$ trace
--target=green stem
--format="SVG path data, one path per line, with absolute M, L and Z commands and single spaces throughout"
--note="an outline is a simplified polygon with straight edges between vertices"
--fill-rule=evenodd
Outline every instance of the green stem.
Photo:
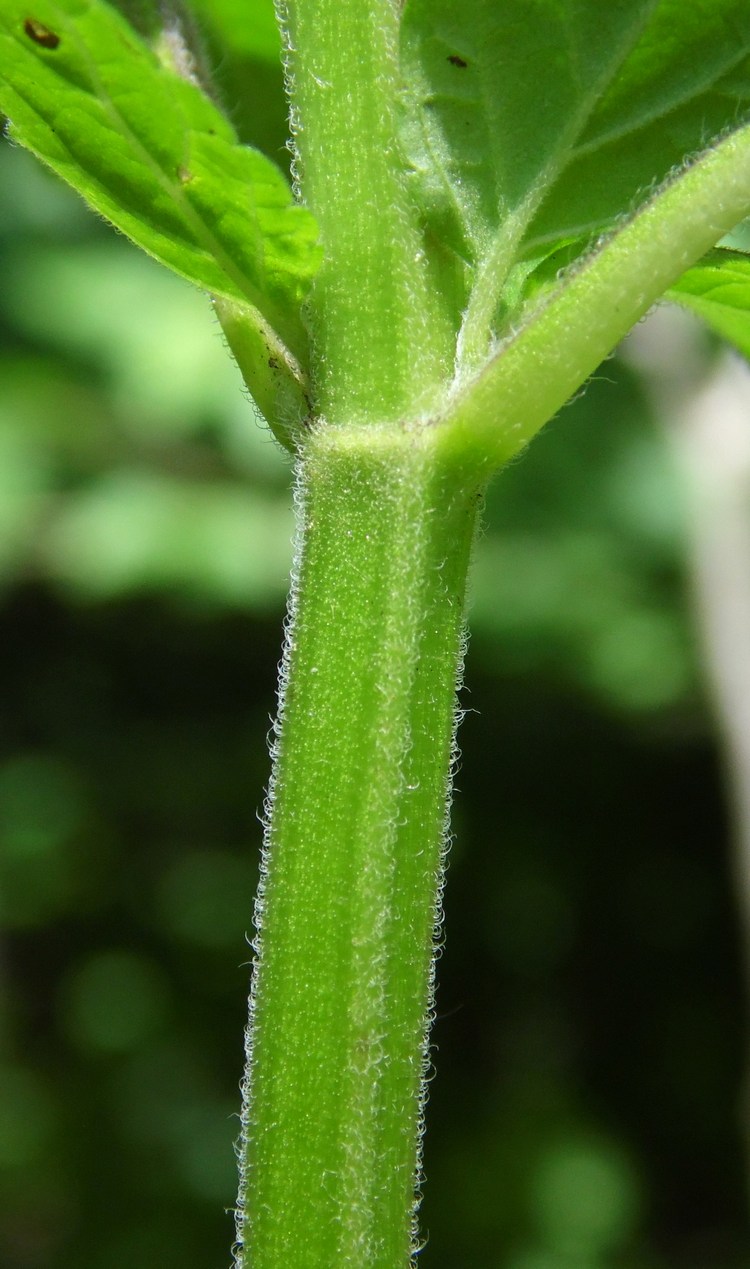
M 517 249 L 528 219 L 521 212 L 508 215 L 494 239 L 485 259 L 478 266 L 475 280 L 463 319 L 458 341 L 457 358 L 457 371 L 462 377 L 475 371 L 486 359 L 491 346 L 493 325 L 510 269 L 514 263 Z
M 349 424 L 359 421 L 381 422 L 427 411 L 452 372 L 453 336 L 428 275 L 428 263 L 411 198 L 407 192 L 397 134 L 396 112 L 400 82 L 398 59 L 399 0 L 281 0 L 280 6 L 288 50 L 287 65 L 300 185 L 306 202 L 318 220 L 325 257 L 310 299 L 314 315 L 313 376 L 316 386 L 316 411 L 330 422 Z
M 750 207 L 750 126 L 745 126 L 719 143 L 656 194 L 631 220 L 616 232 L 523 319 L 516 334 L 496 351 L 478 374 L 461 382 L 438 421 L 447 448 L 488 472 L 501 466 L 520 450 L 586 381 L 621 339 L 678 278 L 747 214 Z
M 230 349 L 256 404 L 279 442 L 293 454 L 308 423 L 311 409 L 310 388 L 302 367 L 275 331 L 256 309 L 214 296 L 214 308 Z
M 403 1269 L 412 1254 L 427 1024 L 432 994 L 432 956 L 446 838 L 446 804 L 455 720 L 455 685 L 461 653 L 465 586 L 479 495 L 438 462 L 424 433 L 375 428 L 319 430 L 308 440 L 300 468 L 301 548 L 282 678 L 283 690 L 270 803 L 251 1019 L 240 1204 L 241 1269 Z

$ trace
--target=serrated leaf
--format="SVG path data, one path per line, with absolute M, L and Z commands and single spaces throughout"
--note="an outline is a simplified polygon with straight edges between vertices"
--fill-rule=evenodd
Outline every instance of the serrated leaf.
M 714 332 L 731 343 L 750 360 L 750 259 L 747 255 L 718 248 L 709 254 L 695 266 L 687 271 L 667 293 L 667 298 L 671 299 L 697 314 Z
M 477 273 L 488 269 L 504 278 L 519 258 L 540 257 L 572 240 L 586 241 L 629 211 L 674 169 L 720 134 L 750 118 L 750 4 L 742 0 L 616 0 L 603 9 L 599 0 L 465 0 L 407 0 L 402 29 L 404 145 L 429 232 L 457 253 Z
M 278 168 L 259 152 L 238 144 L 231 124 L 198 85 L 168 69 L 116 11 L 101 0 L 34 0 L 33 19 L 19 0 L 0 0 L 0 109 L 9 117 L 11 134 L 83 194 L 90 204 L 146 251 L 205 290 L 257 310 L 299 357 L 305 348 L 299 308 L 319 261 L 315 223 L 307 210 L 294 205 L 288 183 Z

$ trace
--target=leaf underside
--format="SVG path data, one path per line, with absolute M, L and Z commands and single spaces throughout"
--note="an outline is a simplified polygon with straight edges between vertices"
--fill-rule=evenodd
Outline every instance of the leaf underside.
M 697 314 L 717 334 L 734 345 L 744 356 L 750 359 L 750 256 L 720 248 L 705 257 L 699 264 L 688 270 L 668 292 L 667 297 Z
M 405 83 L 402 105 L 402 139 L 414 192 L 423 213 L 428 240 L 439 244 L 439 257 L 464 279 L 457 307 L 465 307 L 489 270 L 496 272 L 497 297 L 492 334 L 498 334 L 526 296 L 536 266 L 560 252 L 571 262 L 712 140 L 750 119 L 750 4 L 738 0 L 610 0 L 604 17 L 600 0 L 461 0 L 407 0 L 402 27 L 402 59 Z
M 305 342 L 298 309 L 319 263 L 315 221 L 305 209 L 295 205 L 285 175 L 260 152 L 239 144 L 231 124 L 199 85 L 165 65 L 114 9 L 99 0 L 34 0 L 33 15 L 17 0 L 0 0 L 0 109 L 10 120 L 10 134 L 76 188 L 97 211 L 153 256 L 207 291 L 256 309 L 300 358 Z

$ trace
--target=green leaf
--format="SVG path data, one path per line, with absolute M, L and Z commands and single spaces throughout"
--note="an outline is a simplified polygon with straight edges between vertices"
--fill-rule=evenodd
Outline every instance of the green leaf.
M 731 343 L 746 357 L 750 359 L 750 258 L 745 254 L 717 248 L 706 256 L 695 266 L 687 271 L 667 293 L 667 297 L 694 312 L 717 334 Z
M 523 290 L 512 270 L 519 260 L 534 262 L 575 239 L 581 251 L 593 235 L 612 225 L 689 158 L 750 116 L 750 6 L 742 0 L 610 0 L 604 21 L 600 0 L 463 0 L 407 0 L 402 29 L 402 58 L 404 71 L 403 140 L 417 197 L 424 211 L 428 235 L 455 253 L 475 275 L 467 281 L 467 294 L 475 287 L 465 322 L 468 362 L 480 360 L 487 348 L 488 334 L 502 326 L 511 305 L 498 306 L 503 283 L 509 280 L 511 301 Z
M 727 248 L 734 251 L 750 254 L 750 219 L 745 219 L 734 228 L 731 233 L 727 235 L 719 242 L 718 246 Z
M 402 58 L 407 85 L 407 145 L 430 210 L 439 215 L 454 240 L 475 261 L 486 254 L 499 224 L 525 209 L 526 220 L 567 160 L 597 103 L 641 33 L 653 0 L 611 0 L 603 22 L 600 3 L 551 0 L 469 0 L 457 6 L 453 0 L 409 0 L 402 23 Z
M 746 216 L 750 207 L 750 123 L 724 136 L 659 190 L 572 268 L 565 269 L 552 285 L 540 278 L 538 292 L 514 319 L 514 329 L 499 341 L 476 370 L 459 378 L 441 420 L 446 445 L 466 458 L 471 447 L 478 463 L 499 466 L 514 456 L 565 403 L 651 306 L 680 282 L 687 265 L 700 260 Z
M 580 135 L 555 186 L 545 200 L 529 230 L 528 238 L 548 240 L 606 227 L 687 159 L 703 151 L 717 136 L 738 128 L 750 117 L 750 9 L 745 0 L 661 0 L 656 5 L 638 43 L 624 63 Z
M 90 204 L 146 251 L 199 286 L 261 315 L 258 321 L 278 333 L 298 359 L 304 357 L 305 335 L 298 311 L 319 261 L 315 221 L 305 209 L 294 205 L 288 183 L 278 168 L 258 151 L 239 145 L 231 125 L 197 83 L 164 64 L 115 10 L 100 0 L 35 0 L 33 19 L 19 0 L 0 0 L 0 109 L 11 119 L 11 134 L 83 194 Z

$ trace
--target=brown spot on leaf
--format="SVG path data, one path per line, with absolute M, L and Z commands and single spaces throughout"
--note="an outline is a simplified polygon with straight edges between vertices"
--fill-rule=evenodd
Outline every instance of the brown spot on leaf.
M 459 68 L 467 68 L 468 64 L 463 58 L 456 54 L 453 54 L 448 56 L 447 60 L 453 65 Z
M 179 180 L 183 185 L 188 183 L 193 180 L 193 175 L 187 168 L 180 166 L 177 171 L 177 175 Z
M 27 36 L 34 42 L 47 49 L 54 50 L 60 45 L 60 36 L 34 18 L 29 17 L 24 20 L 24 30 Z
M 280 368 L 279 360 L 275 357 L 272 356 L 268 358 L 268 367 L 274 370 Z

